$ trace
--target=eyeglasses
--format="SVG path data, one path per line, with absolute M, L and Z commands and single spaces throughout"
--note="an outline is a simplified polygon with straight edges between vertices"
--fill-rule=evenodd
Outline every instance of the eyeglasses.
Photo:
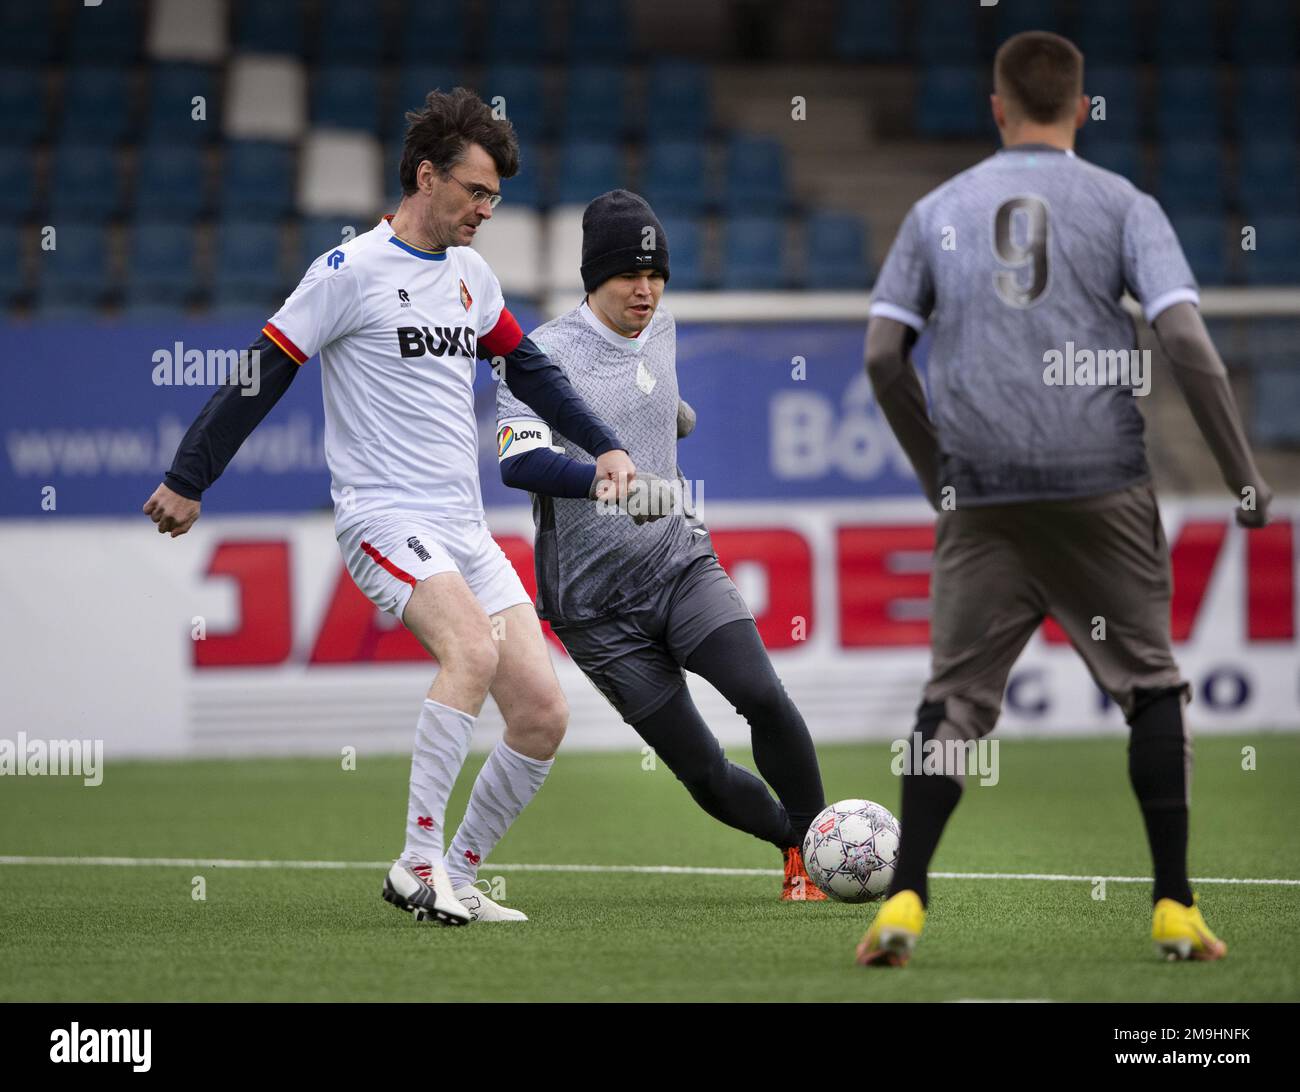
M 462 182 L 454 176 L 449 174 L 451 178 L 470 194 L 472 204 L 479 205 L 486 203 L 490 209 L 495 209 L 502 200 L 502 195 L 498 193 L 491 193 L 479 188 L 474 188 Z

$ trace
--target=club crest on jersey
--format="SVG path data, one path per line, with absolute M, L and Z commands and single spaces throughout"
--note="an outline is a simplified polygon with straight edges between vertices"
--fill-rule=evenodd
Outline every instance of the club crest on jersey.
M 460 298 L 464 308 L 468 313 L 473 302 L 472 297 L 463 279 L 460 279 L 459 284 Z

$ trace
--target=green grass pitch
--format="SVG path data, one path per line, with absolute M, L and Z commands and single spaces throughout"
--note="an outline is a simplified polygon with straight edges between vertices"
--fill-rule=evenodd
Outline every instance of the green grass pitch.
M 705 817 L 666 768 L 644 770 L 639 752 L 561 755 L 547 784 L 481 872 L 505 878 L 505 901 L 528 912 L 530 923 L 448 929 L 414 923 L 378 898 L 383 869 L 281 870 L 175 865 L 123 866 L 0 864 L 0 1000 L 447 1000 L 803 1000 L 882 1001 L 1029 998 L 1102 1001 L 1300 1000 L 1300 886 L 1199 884 L 1203 912 L 1231 949 L 1222 964 L 1164 965 L 1151 951 L 1148 885 L 1109 882 L 1100 901 L 1091 882 L 935 878 L 926 933 L 909 968 L 868 970 L 853 965 L 853 948 L 874 912 L 871 906 L 780 903 L 778 877 L 494 870 L 495 863 L 707 866 L 778 869 L 775 850 Z M 353 772 L 328 759 L 110 763 L 98 789 L 67 777 L 0 778 L 0 854 L 380 862 L 400 849 L 408 760 L 362 753 Z M 936 871 L 1145 876 L 1150 869 L 1138 811 L 1127 784 L 1124 739 L 1002 741 L 1000 784 L 968 789 L 933 863 Z M 1300 879 L 1300 735 L 1257 734 L 1198 739 L 1190 855 L 1193 876 Z M 898 809 L 898 788 L 886 744 L 820 747 L 828 799 L 864 796 Z M 473 756 L 451 805 L 457 819 L 482 756 Z M 1256 748 L 1255 770 L 1242 769 L 1244 746 Z M 204 877 L 206 900 L 192 898 L 194 876 Z

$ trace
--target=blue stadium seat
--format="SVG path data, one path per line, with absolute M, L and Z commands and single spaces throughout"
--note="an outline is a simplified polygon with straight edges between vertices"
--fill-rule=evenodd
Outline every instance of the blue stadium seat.
M 834 40 L 836 55 L 844 59 L 857 60 L 889 60 L 901 58 L 905 51 L 902 11 L 902 0 L 875 0 L 871 3 L 864 3 L 860 0 L 839 0 L 837 7 Z
M 263 0 L 236 0 L 237 6 L 233 14 L 234 40 L 234 52 L 280 54 L 299 56 L 303 53 L 303 6 L 301 0 L 279 0 L 275 3 L 267 3 Z
M 1300 446 L 1300 414 L 1296 414 L 1296 407 L 1300 405 L 1300 369 L 1293 360 L 1286 364 L 1258 369 L 1252 373 L 1252 418 L 1251 427 L 1254 443 L 1259 446 Z
M 609 141 L 570 141 L 559 149 L 559 174 L 555 196 L 556 203 L 586 204 L 599 194 L 618 188 L 625 188 L 627 182 L 622 146 Z
M 1016 34 L 1029 30 L 1045 30 L 1061 34 L 1067 33 L 1058 0 L 1000 0 L 994 9 L 997 44 Z
M 34 3 L 29 0 L 4 0 L 0 5 L 0 60 L 8 64 L 36 65 L 49 60 L 53 52 L 56 12 L 53 4 L 46 3 Z
M 1157 57 L 1164 63 L 1208 63 L 1215 59 L 1219 39 L 1213 0 L 1160 0 L 1156 12 L 1153 38 Z
M 132 227 L 128 266 L 126 302 L 131 307 L 160 304 L 178 306 L 188 302 L 198 291 L 198 280 L 196 274 L 194 230 L 191 222 L 156 218 L 138 220 Z
M 1222 215 L 1190 213 L 1171 216 L 1171 222 L 1198 283 L 1205 285 L 1217 285 L 1226 283 L 1228 279 L 1228 269 L 1225 247 L 1225 221 Z
M 20 228 L 13 223 L 0 222 L 0 305 L 8 305 L 24 292 L 26 285 L 26 273 L 23 258 Z
M 50 173 L 51 216 L 56 224 L 64 218 L 89 219 L 110 217 L 121 208 L 123 190 L 117 152 L 112 148 L 66 141 L 57 146 Z
M 1097 126 L 1090 123 L 1083 128 L 1077 153 L 1086 160 L 1123 176 L 1144 191 L 1147 187 L 1140 145 L 1135 139 L 1127 138 L 1110 139 L 1090 135 Z
M 723 198 L 726 208 L 742 213 L 781 212 L 789 198 L 785 166 L 785 150 L 780 141 L 773 138 L 736 135 L 729 141 Z
M 196 146 L 181 144 L 170 145 L 156 143 L 143 146 L 139 154 L 134 204 L 140 215 L 152 217 L 195 217 L 206 208 L 206 182 L 202 149 Z
M 43 74 L 39 68 L 0 68 L 0 143 L 8 145 L 28 145 L 44 137 L 48 126 L 48 106 Z
M 1160 69 L 1158 78 L 1157 121 L 1162 140 L 1168 143 L 1190 140 L 1218 140 L 1222 133 L 1222 97 L 1216 72 L 1209 68 L 1180 66 Z
M 226 145 L 222 180 L 221 203 L 226 213 L 252 217 L 271 218 L 286 214 L 292 203 L 295 178 L 294 150 L 290 146 L 266 142 L 234 141 Z
M 625 0 L 573 0 L 570 10 L 566 47 L 567 55 L 574 61 L 583 58 L 599 57 L 613 61 L 622 61 L 629 51 L 629 38 Z
M 1105 120 L 1093 119 L 1094 108 L 1090 108 L 1089 119 L 1084 130 L 1105 134 L 1108 139 L 1123 137 L 1132 139 L 1139 136 L 1143 115 L 1136 74 L 1132 69 L 1109 67 L 1092 68 L 1085 65 L 1084 81 L 1086 94 L 1093 100 L 1099 96 L 1105 100 Z
M 314 126 L 358 130 L 373 134 L 379 122 L 379 95 L 378 74 L 374 68 L 351 65 L 318 66 L 313 75 L 311 119 Z
M 1230 40 L 1230 51 L 1232 58 L 1244 67 L 1266 64 L 1279 64 L 1294 63 L 1297 53 L 1296 24 L 1293 6 L 1276 0 L 1235 0 L 1232 9 Z
M 849 290 L 866 288 L 871 278 L 867 256 L 866 233 L 863 221 L 859 216 L 839 212 L 815 211 L 809 217 L 807 223 L 807 247 L 804 282 L 807 288 L 826 290 Z
M 35 197 L 35 165 L 32 153 L 24 148 L 0 147 L 0 220 L 20 220 L 32 211 Z
M 1236 131 L 1239 140 L 1263 141 L 1294 140 L 1297 120 L 1297 87 L 1295 69 L 1280 65 L 1265 66 L 1247 65 L 1237 67 L 1238 88 L 1234 99 L 1236 107 Z
M 147 139 L 151 141 L 188 142 L 204 142 L 217 139 L 220 133 L 219 97 L 214 69 L 196 64 L 167 64 L 155 66 L 152 71 L 146 125 Z M 203 96 L 205 120 L 194 120 L 195 96 Z
M 1222 208 L 1224 203 L 1224 170 L 1222 145 L 1213 140 L 1189 140 L 1165 143 L 1161 148 L 1159 178 L 1159 195 L 1161 203 L 1169 210 L 1194 212 Z
M 82 2 L 71 6 L 67 47 L 69 55 L 73 60 L 98 64 L 108 62 L 128 63 L 137 59 L 141 51 L 144 35 L 143 6 L 141 0 L 112 0 L 93 7 L 86 7 Z
M 1295 318 L 1254 318 L 1243 322 L 1245 365 L 1252 371 L 1273 366 L 1295 367 L 1295 345 L 1300 342 L 1300 321 Z
M 63 138 L 80 142 L 105 144 L 119 142 L 126 136 L 132 120 L 133 106 L 130 81 L 123 69 L 91 67 L 77 67 L 69 70 L 65 86 L 61 132 Z
M 1074 40 L 1087 59 L 1089 64 L 1120 65 L 1131 63 L 1138 58 L 1138 44 L 1141 32 L 1136 7 L 1131 0 L 1091 0 L 1078 5 L 1076 30 Z
M 772 290 L 787 287 L 789 262 L 785 249 L 785 230 L 783 220 L 770 216 L 737 216 L 728 218 L 724 227 L 723 262 L 721 287 L 730 290 Z
M 1257 285 L 1292 285 L 1300 283 L 1300 219 L 1294 216 L 1260 216 L 1251 224 L 1256 230 L 1256 248 L 1255 252 L 1243 251 L 1239 259 L 1247 283 Z
M 931 137 L 986 135 L 993 127 L 988 100 L 989 80 L 984 70 L 971 67 L 934 66 L 924 69 L 916 109 L 916 124 L 921 134 Z
M 704 137 L 711 129 L 713 121 L 712 93 L 708 68 L 692 62 L 672 60 L 655 62 L 649 69 L 647 95 L 647 131 L 650 138 L 669 139 L 687 139 Z
M 101 222 L 69 220 L 56 225 L 55 249 L 40 252 L 37 264 L 38 297 L 41 307 L 91 308 L 101 302 L 108 288 L 109 253 L 105 226 Z
M 461 0 L 419 0 L 404 6 L 397 43 L 398 52 L 408 64 L 423 64 L 434 63 L 448 65 L 458 62 L 466 53 L 464 18 L 467 5 Z
M 404 137 L 407 125 L 405 116 L 406 112 L 423 108 L 428 93 L 433 90 L 450 91 L 459 84 L 460 80 L 457 70 L 451 66 L 419 64 L 402 68 L 397 85 L 397 100 L 392 111 L 388 136 L 400 140 Z
M 299 225 L 299 243 L 295 272 L 302 274 L 316 258 L 340 245 L 344 240 L 344 227 L 352 227 L 357 235 L 369 230 L 373 225 L 359 217 L 311 217 L 302 219 Z
M 669 211 L 697 214 L 705 210 L 713 201 L 712 187 L 707 174 L 704 143 L 697 141 L 669 140 L 651 141 L 646 148 L 640 191 L 658 212 Z
M 980 47 L 979 4 L 955 4 L 945 0 L 920 0 L 916 27 L 916 52 L 922 60 L 930 64 L 939 63 L 954 65 L 975 61 L 979 57 Z
M 377 6 L 357 3 L 353 0 L 323 0 L 319 13 L 318 33 L 316 55 L 322 62 L 355 65 L 377 65 L 383 52 L 383 12 Z
M 502 183 L 502 191 L 507 201 L 520 207 L 537 208 L 545 203 L 545 195 L 549 193 L 549 177 L 546 171 L 541 145 L 521 139 L 519 143 L 520 172 L 513 178 Z
M 1295 213 L 1300 211 L 1300 170 L 1297 163 L 1297 153 L 1294 141 L 1275 140 L 1248 141 L 1239 145 L 1237 203 L 1247 219 L 1270 213 Z
M 217 225 L 216 234 L 213 288 L 213 300 L 225 308 L 236 307 L 262 308 L 269 315 L 285 297 L 283 290 L 281 233 L 278 225 L 272 222 L 235 220 L 226 217 Z
M 549 20 L 544 18 L 542 6 L 534 0 L 493 0 L 487 15 L 486 55 L 493 63 L 507 60 L 540 61 L 548 54 L 548 35 L 551 29 Z
M 675 291 L 688 291 L 699 290 L 707 286 L 703 252 L 704 234 L 699 222 L 692 217 L 664 214 L 655 208 L 668 243 L 670 262 L 670 284 Z
M 606 65 L 579 65 L 569 69 L 565 102 L 565 134 L 568 139 L 615 140 L 623 135 L 625 127 L 625 112 L 628 102 L 626 70 L 622 66 Z
M 521 138 L 535 141 L 545 135 L 546 120 L 549 116 L 540 69 L 534 66 L 517 64 L 498 64 L 489 67 L 479 90 L 481 97 L 491 105 L 493 97 L 501 96 L 504 100 L 505 113 Z

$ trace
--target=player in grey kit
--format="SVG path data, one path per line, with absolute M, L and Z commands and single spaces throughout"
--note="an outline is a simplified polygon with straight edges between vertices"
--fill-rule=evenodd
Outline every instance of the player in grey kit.
M 1246 528 L 1264 525 L 1271 496 L 1250 455 L 1223 368 L 1197 311 L 1198 289 L 1171 226 L 1157 202 L 1120 177 L 1074 156 L 1074 133 L 1087 117 L 1082 54 L 1065 38 L 1028 31 L 1008 40 L 996 55 L 992 107 L 1005 147 L 923 198 L 909 211 L 875 286 L 865 355 L 874 391 L 939 515 L 932 575 L 932 668 L 915 727 L 923 741 L 973 741 L 993 731 L 1011 665 L 1047 614 L 1059 621 L 1099 685 L 1119 704 L 1130 727 L 1129 775 L 1143 815 L 1154 865 L 1152 940 L 1167 958 L 1214 960 L 1227 953 L 1196 907 L 1186 871 L 1191 748 L 1181 711 L 1189 692 L 1170 651 L 1170 564 L 1145 456 L 1142 419 L 1133 396 L 1147 381 L 1115 366 L 1137 346 L 1133 323 L 1119 302 L 1126 289 L 1140 302 L 1239 507 L 1236 520 Z M 901 845 L 889 896 L 857 950 L 862 964 L 905 964 L 924 923 L 928 864 L 962 791 L 960 770 L 926 770 L 902 777 Z M 921 329 L 931 329 L 929 409 L 907 352 Z
M 825 804 L 816 755 L 804 722 L 772 668 L 751 614 L 715 556 L 707 530 L 688 507 L 677 466 L 677 439 L 694 426 L 694 413 L 679 399 L 675 362 L 675 322 L 658 304 L 669 275 L 668 240 L 648 203 L 628 191 L 616 190 L 592 200 L 583 217 L 582 277 L 588 296 L 580 306 L 535 330 L 532 336 L 627 446 L 639 470 L 624 509 L 617 508 L 604 482 L 597 488 L 592 460 L 568 438 L 556 434 L 502 384 L 498 392 L 498 444 L 503 481 L 533 493 L 538 607 L 579 667 L 661 758 L 709 815 L 776 845 L 785 855 L 784 900 L 822 900 L 826 897 L 807 879 L 799 849 L 808 825 Z M 728 761 L 689 695 L 682 668 L 707 678 L 749 722 L 756 765 L 779 800 L 752 774 Z

